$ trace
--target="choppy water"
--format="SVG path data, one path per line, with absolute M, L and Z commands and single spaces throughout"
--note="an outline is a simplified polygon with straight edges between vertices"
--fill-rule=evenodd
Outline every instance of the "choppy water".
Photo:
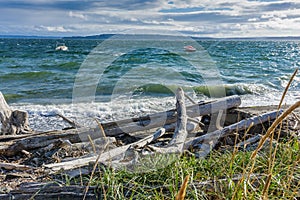
M 191 95 L 197 100 L 234 94 L 241 95 L 243 105 L 263 105 L 278 104 L 285 87 L 295 69 L 300 66 L 300 41 L 215 40 L 194 41 L 190 39 L 174 41 L 172 39 L 164 40 L 146 38 L 137 40 L 117 38 L 115 41 L 87 40 L 22 39 L 0 39 L 0 90 L 5 96 L 9 104 L 15 108 L 26 109 L 29 113 L 32 126 L 37 129 L 44 130 L 67 126 L 54 115 L 56 111 L 79 121 L 88 119 L 90 124 L 95 122 L 91 119 L 96 117 L 102 121 L 117 119 L 159 111 L 174 107 L 174 96 L 173 92 L 178 86 L 182 86 Z M 300 98 L 299 74 L 294 80 L 284 102 L 290 104 Z M 55 51 L 56 41 L 63 42 L 69 47 L 69 51 Z M 182 46 L 191 44 L 197 48 L 196 52 L 185 52 Z

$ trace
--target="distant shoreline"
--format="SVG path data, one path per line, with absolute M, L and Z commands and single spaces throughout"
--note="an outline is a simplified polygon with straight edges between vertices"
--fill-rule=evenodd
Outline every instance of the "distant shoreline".
M 62 36 L 39 36 L 29 35 L 31 36 L 25 35 L 0 35 L 0 39 L 103 39 L 107 39 L 117 34 L 98 34 L 100 35 L 80 36 L 66 36 L 68 37 Z M 269 40 L 267 41 L 274 40 L 300 40 L 300 36 L 293 36 L 273 37 L 230 37 L 226 38 L 210 37 L 195 37 L 191 36 L 192 39 L 199 40 L 255 40 Z

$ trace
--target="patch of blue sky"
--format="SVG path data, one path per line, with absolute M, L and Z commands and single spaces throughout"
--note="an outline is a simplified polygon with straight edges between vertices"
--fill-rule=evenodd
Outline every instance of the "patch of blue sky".
M 174 8 L 166 9 L 162 9 L 158 12 L 167 13 L 185 13 L 189 12 L 204 11 L 205 9 L 205 7 L 192 7 L 190 8 Z
M 7 8 L 20 9 L 43 10 L 57 9 L 60 10 L 85 10 L 91 8 L 95 2 L 93 1 L 86 2 L 74 1 L 59 1 L 47 2 L 43 2 L 35 1 L 37 2 L 29 1 L 28 2 L 22 1 L 0 1 L 0 8 Z
M 187 13 L 203 11 L 224 11 L 228 10 L 229 11 L 234 9 L 226 7 L 222 8 L 213 8 L 197 7 L 191 7 L 189 8 L 177 8 L 163 9 L 159 10 L 159 12 L 166 13 Z

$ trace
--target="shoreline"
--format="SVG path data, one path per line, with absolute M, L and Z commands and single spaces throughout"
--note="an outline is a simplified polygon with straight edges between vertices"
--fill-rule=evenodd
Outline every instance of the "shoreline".
M 44 181 L 46 180 L 42 179 L 44 178 L 40 179 L 38 173 L 32 173 L 32 174 L 25 172 L 27 173 L 10 173 L 10 178 L 7 178 L 7 173 L 3 174 L 4 173 L 0 173 L 0 179 L 2 183 L 1 185 L 0 183 L 0 195 L 5 194 L 9 192 L 9 190 L 13 191 L 20 187 L 19 186 L 19 185 L 26 182 L 36 182 L 37 180 Z M 271 111 L 277 110 L 278 105 L 273 105 L 269 106 L 255 106 L 243 107 L 239 106 L 239 107 L 228 110 L 228 116 L 233 115 L 244 115 L 243 117 L 247 116 L 251 116 L 258 115 Z M 297 130 L 299 131 L 300 129 L 299 125 L 297 125 L 297 129 L 295 129 L 295 124 L 297 120 L 291 115 L 290 114 L 288 118 L 286 121 L 288 126 L 285 126 L 283 130 L 284 131 L 292 129 Z M 295 114 L 299 116 L 300 112 L 300 111 L 299 107 L 296 111 L 295 109 Z M 286 109 L 287 109 L 289 105 L 285 105 L 281 108 Z M 0 159 L 0 162 L 4 163 L 8 161 Z M 260 132 L 263 128 L 259 128 Z M 17 162 L 18 158 L 16 161 Z M 5 188 L 7 189 L 2 189 Z
M 76 105 L 68 104 L 48 104 L 44 105 L 32 104 L 12 104 L 11 108 L 27 111 L 29 114 L 29 121 L 31 126 L 35 129 L 41 131 L 47 131 L 55 129 L 61 129 L 68 126 L 65 122 L 57 119 L 56 113 L 60 113 L 71 119 L 89 127 L 97 125 L 94 120 L 95 117 L 102 123 L 125 119 L 133 117 L 140 117 L 144 115 L 151 114 L 158 112 L 163 112 L 167 110 L 175 108 L 174 98 L 167 97 L 160 102 L 158 97 L 155 102 L 151 98 L 149 102 L 138 101 L 128 102 L 117 104 L 119 102 L 97 102 L 89 104 L 85 103 L 81 103 Z M 278 105 L 274 104 L 270 105 L 243 105 L 243 98 L 242 100 L 242 105 L 238 107 L 254 115 L 258 115 L 265 112 L 277 110 Z M 283 104 L 282 109 L 288 108 L 291 104 Z M 188 105 L 192 103 L 187 101 Z M 299 113 L 298 109 L 296 112 Z

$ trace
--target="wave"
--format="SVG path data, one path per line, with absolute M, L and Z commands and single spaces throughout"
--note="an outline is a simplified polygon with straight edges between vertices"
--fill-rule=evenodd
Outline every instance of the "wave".
M 5 93 L 7 94 L 3 94 L 5 99 L 6 99 L 6 101 L 10 103 L 11 102 L 15 102 L 15 101 L 23 98 L 25 96 L 23 95 L 17 94 Z
M 197 94 L 201 94 L 210 97 L 211 95 L 210 96 L 211 91 L 217 90 L 222 91 L 227 95 L 225 96 L 236 95 L 245 95 L 250 94 L 257 95 L 266 93 L 271 90 L 270 89 L 260 84 L 224 84 L 226 85 L 208 86 L 199 86 L 193 87 L 193 88 L 196 93 Z
M 12 81 L 19 80 L 28 79 L 32 80 L 44 78 L 48 77 L 52 75 L 53 75 L 53 73 L 48 71 L 33 71 L 31 72 L 26 72 L 12 73 L 1 75 L 0 78 L 1 79 L 8 81 Z
M 151 95 L 150 96 L 158 94 L 159 95 L 173 95 L 178 87 L 182 87 L 185 91 L 189 92 L 193 92 L 198 95 L 203 95 L 209 97 L 211 97 L 211 93 L 217 93 L 215 92 L 223 93 L 227 96 L 234 95 L 245 95 L 249 94 L 252 95 L 256 95 L 265 94 L 271 91 L 271 89 L 259 84 L 241 84 L 219 85 L 209 86 L 205 85 L 189 87 L 185 86 L 171 85 L 152 84 L 148 84 L 134 89 L 133 95 L 138 95 Z
M 72 61 L 70 62 L 63 63 L 58 66 L 59 68 L 68 69 L 78 69 L 79 68 L 81 63 Z

